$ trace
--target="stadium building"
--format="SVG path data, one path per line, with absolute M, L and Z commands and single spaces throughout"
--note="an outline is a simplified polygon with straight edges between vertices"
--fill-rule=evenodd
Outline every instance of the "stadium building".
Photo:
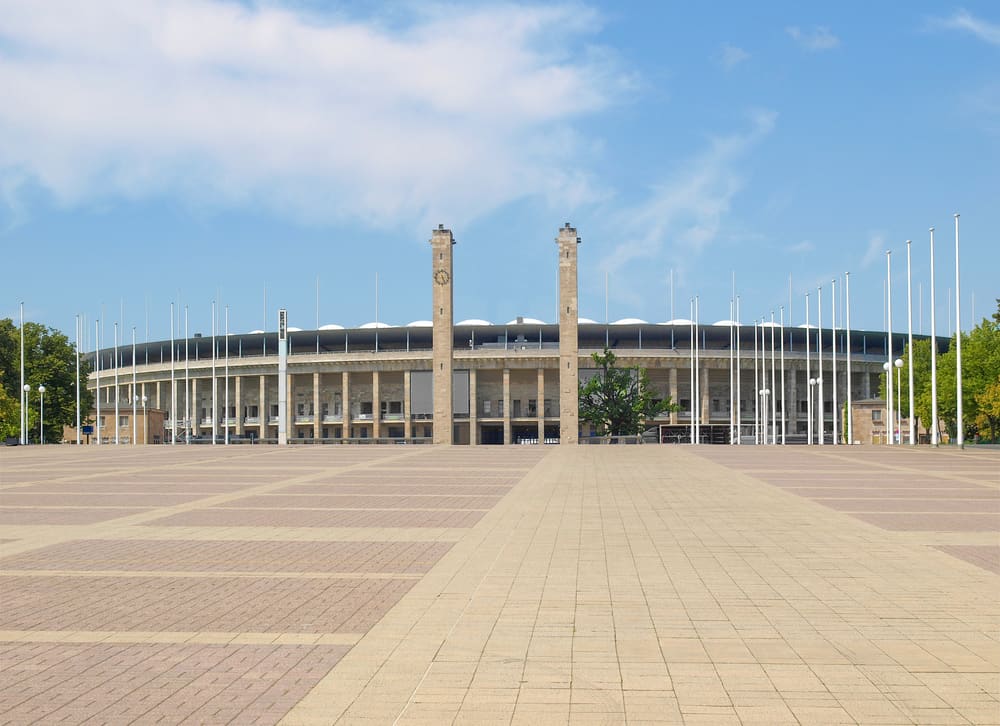
M 771 325 L 738 325 L 730 320 L 702 326 L 685 319 L 654 323 L 629 318 L 606 324 L 579 318 L 577 278 L 579 238 L 568 222 L 556 237 L 559 274 L 558 315 L 554 323 L 521 317 L 503 324 L 453 318 L 453 256 L 456 245 L 451 231 L 440 226 L 432 232 L 429 280 L 433 290 L 431 317 L 401 326 L 372 323 L 350 330 L 332 324 L 312 331 L 290 327 L 282 309 L 277 331 L 152 342 L 131 346 L 94 353 L 88 387 L 96 391 L 100 409 L 92 411 L 94 442 L 128 441 L 133 404 L 163 413 L 163 436 L 148 434 L 142 440 L 182 443 L 210 441 L 300 443 L 431 442 L 441 444 L 579 443 L 596 433 L 578 417 L 578 384 L 594 373 L 593 353 L 612 348 L 622 366 L 644 367 L 655 390 L 682 409 L 647 421 L 647 440 L 666 442 L 801 442 L 822 423 L 826 443 L 845 440 L 844 404 L 848 401 L 848 365 L 852 399 L 867 400 L 877 396 L 889 350 L 887 333 Z M 904 350 L 906 334 L 892 335 L 892 356 Z

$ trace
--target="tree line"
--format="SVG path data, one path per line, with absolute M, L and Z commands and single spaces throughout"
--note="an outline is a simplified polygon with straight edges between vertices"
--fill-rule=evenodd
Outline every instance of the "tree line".
M 1000 436 L 1000 299 L 996 299 L 997 309 L 990 318 L 983 318 L 979 325 L 962 335 L 962 380 L 964 433 L 966 441 L 981 440 L 997 441 Z M 912 352 L 907 345 L 902 358 L 904 364 L 901 383 L 901 411 L 904 418 L 909 418 L 909 394 L 908 371 L 909 359 L 912 353 L 914 372 L 914 413 L 921 426 L 930 429 L 932 406 L 931 373 L 931 340 L 914 341 Z M 957 412 L 956 351 L 957 335 L 952 335 L 947 352 L 938 356 L 937 367 L 938 416 L 951 438 L 957 436 Z M 885 378 L 880 385 L 881 396 L 885 398 Z
M 44 424 L 45 440 L 49 442 L 62 441 L 63 426 L 75 426 L 76 408 L 76 347 L 62 332 L 37 323 L 25 322 L 24 327 L 24 349 L 25 383 L 30 386 L 27 409 L 29 441 L 38 441 L 40 412 L 38 386 L 44 384 Z M 19 407 L 20 395 L 20 329 L 11 318 L 0 319 L 0 442 L 8 438 L 17 438 L 20 433 Z M 81 412 L 84 417 L 93 405 L 93 393 L 85 387 L 90 369 L 89 362 L 83 358 L 80 362 L 80 400 Z

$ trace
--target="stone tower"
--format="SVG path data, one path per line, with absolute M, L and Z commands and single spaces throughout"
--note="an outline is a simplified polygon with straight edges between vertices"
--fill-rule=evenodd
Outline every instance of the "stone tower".
M 453 444 L 453 398 L 452 394 L 453 376 L 453 247 L 455 241 L 451 232 L 440 225 L 432 233 L 430 243 L 432 247 L 433 331 L 433 443 L 438 444 Z
M 559 345 L 560 352 L 559 375 L 560 441 L 563 445 L 577 444 L 579 429 L 578 359 L 579 355 L 578 330 L 578 253 L 577 246 L 581 243 L 576 231 L 568 222 L 559 231 L 557 242 L 559 249 Z

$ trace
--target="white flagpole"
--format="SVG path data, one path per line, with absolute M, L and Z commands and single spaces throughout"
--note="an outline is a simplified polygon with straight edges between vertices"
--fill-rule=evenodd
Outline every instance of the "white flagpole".
M 776 446 L 777 440 L 777 422 L 776 383 L 775 366 L 776 362 L 775 349 L 775 319 L 774 312 L 772 309 L 771 314 L 770 336 L 771 338 L 771 368 L 770 389 L 771 415 L 770 419 L 771 429 L 771 444 Z
M 887 359 L 888 365 L 886 377 L 887 403 L 887 415 L 886 419 L 890 434 L 890 445 L 895 445 L 895 433 L 893 423 L 894 419 L 893 410 L 893 388 L 891 384 L 891 375 L 894 365 L 893 356 L 892 333 L 891 260 L 891 250 L 886 250 L 887 268 L 887 310 L 886 314 L 887 326 Z
M 832 363 L 832 380 L 831 384 L 832 392 L 832 445 L 838 445 L 838 406 L 837 385 L 838 381 L 837 376 L 837 343 L 836 320 L 837 306 L 836 281 L 835 278 L 831 281 L 831 317 Z
M 670 270 L 670 321 L 674 320 L 674 271 L 672 267 Z
M 937 447 L 939 442 L 938 406 L 937 395 L 937 356 L 936 323 L 935 270 L 934 243 L 934 227 L 930 227 L 930 326 L 931 348 L 931 392 L 932 404 L 931 427 L 931 445 Z
M 851 311 L 850 301 L 849 272 L 845 272 L 846 322 L 846 348 L 847 380 L 846 385 L 847 407 L 847 443 L 850 445 L 854 443 L 853 434 L 852 386 L 852 372 L 851 368 L 852 356 L 851 333 L 851 321 L 850 317 Z
M 225 307 L 225 372 L 224 376 L 225 380 L 224 423 L 224 428 L 225 444 L 228 445 L 230 441 L 229 412 L 230 407 L 229 400 L 229 307 L 228 303 Z
M 734 371 L 734 328 L 733 324 L 734 310 L 734 301 L 731 297 L 730 302 L 729 329 L 729 380 L 730 384 L 729 388 L 730 404 L 730 445 L 734 444 L 734 418 L 735 414 L 734 397 L 735 390 Z
M 80 407 L 81 403 L 80 380 L 80 341 L 81 337 L 80 328 L 81 324 L 79 314 L 76 317 L 76 355 L 75 368 L 76 372 L 75 381 L 76 403 L 76 444 L 78 447 L 81 443 L 81 420 Z
M 119 401 L 120 392 L 119 387 L 119 358 L 118 347 L 119 325 L 115 321 L 114 326 L 114 373 L 115 395 L 114 401 L 115 405 L 115 419 L 114 424 L 115 438 L 115 444 L 119 445 L 120 441 L 119 432 L 120 434 Z
M 785 400 L 786 394 L 785 370 L 784 347 L 784 306 L 780 306 L 780 336 L 781 340 L 780 347 L 781 393 L 781 444 L 786 445 L 786 421 L 787 421 Z
M 185 408 L 185 443 L 190 445 L 191 421 L 190 380 L 189 357 L 189 317 L 188 306 L 185 305 L 184 310 L 185 314 L 184 331 L 185 340 L 184 344 L 185 356 L 185 390 L 184 394 Z
M 806 366 L 807 400 L 807 445 L 813 445 L 813 417 L 812 413 L 813 395 L 813 388 L 811 370 L 810 333 L 809 328 L 809 292 L 805 293 L 805 318 Z
M 132 446 L 136 445 L 137 431 L 137 403 L 138 401 L 136 367 L 136 330 L 134 325 L 132 328 Z
M 736 358 L 736 401 L 737 407 L 736 430 L 737 445 L 742 445 L 742 407 L 741 384 L 741 375 L 742 371 L 741 360 L 740 335 L 741 331 L 740 318 L 740 297 L 736 296 Z
M 817 316 L 818 320 L 817 337 L 817 354 L 818 358 L 817 385 L 818 398 L 817 401 L 817 410 L 818 414 L 817 425 L 817 443 L 824 446 L 825 440 L 824 389 L 822 376 L 823 372 L 822 367 L 823 360 L 822 351 L 822 298 L 821 287 L 817 287 Z
M 174 303 L 170 302 L 170 337 L 171 351 L 170 364 L 171 386 L 171 445 L 176 445 L 177 411 L 176 379 L 175 376 L 175 322 Z
M 695 378 L 696 394 L 696 404 L 695 409 L 697 413 L 695 424 L 695 433 L 697 441 L 700 445 L 700 427 L 702 414 L 701 407 L 700 385 L 701 381 L 700 358 L 700 328 L 699 324 L 700 316 L 700 311 L 699 296 L 695 295 L 695 315 L 694 319 L 695 329 L 695 361 L 696 373 Z
M 961 353 L 960 274 L 959 245 L 959 216 L 958 212 L 954 215 L 955 225 L 955 269 L 956 291 L 956 375 L 957 397 L 957 444 L 959 449 L 964 448 L 963 396 L 962 385 L 962 360 Z
M 907 260 L 907 301 L 908 345 L 907 353 L 908 365 L 908 404 L 909 444 L 912 446 L 916 445 L 916 432 L 914 408 L 914 381 L 913 358 L 912 292 L 911 275 L 911 240 L 906 240 Z
M 690 414 L 690 443 L 692 446 L 695 442 L 695 360 L 694 356 L 695 344 L 694 319 L 694 298 L 690 299 L 690 314 L 689 325 L 690 343 L 689 358 L 690 380 L 690 400 L 689 404 Z
M 20 445 L 27 445 L 27 394 L 25 390 L 25 365 L 24 342 L 24 325 L 23 302 L 19 304 L 20 316 L 20 384 L 19 388 L 20 402 Z
M 753 394 L 754 398 L 754 424 L 755 444 L 760 445 L 760 392 L 761 388 L 760 383 L 758 353 L 758 326 L 756 318 L 753 322 L 754 330 L 754 390 Z
M 378 352 L 379 334 L 379 275 L 377 271 L 375 273 L 375 352 Z
M 216 445 L 217 441 L 218 412 L 217 407 L 217 384 L 216 363 L 217 359 L 216 338 L 216 301 L 212 300 L 212 329 L 211 338 L 212 348 L 211 371 L 211 383 L 212 389 L 211 394 L 212 430 L 212 446 Z
M 100 340 L 100 321 L 95 319 L 95 343 L 94 347 L 95 357 L 96 379 L 96 417 L 97 445 L 101 445 L 101 431 L 102 427 L 101 410 L 101 394 L 100 381 L 101 359 L 99 346 Z

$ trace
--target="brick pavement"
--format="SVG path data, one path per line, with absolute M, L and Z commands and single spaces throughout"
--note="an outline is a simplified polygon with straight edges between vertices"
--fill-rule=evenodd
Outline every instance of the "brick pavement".
M 556 448 L 294 447 L 31 448 L 0 452 L 0 722 L 342 723 L 963 723 L 1000 724 L 1000 455 L 989 451 L 649 446 Z

